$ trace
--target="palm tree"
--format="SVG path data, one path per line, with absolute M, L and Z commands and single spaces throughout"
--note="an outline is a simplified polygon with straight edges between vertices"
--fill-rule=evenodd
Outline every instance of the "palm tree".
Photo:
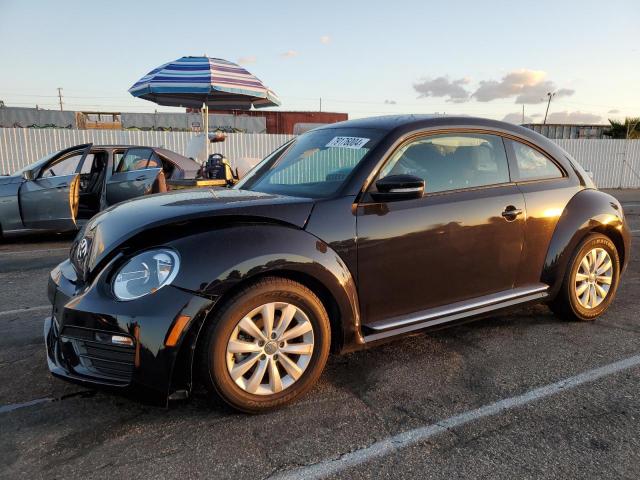
M 627 117 L 623 122 L 609 119 L 610 124 L 610 128 L 604 132 L 604 135 L 608 136 L 614 139 L 640 139 L 640 117 L 632 118 Z

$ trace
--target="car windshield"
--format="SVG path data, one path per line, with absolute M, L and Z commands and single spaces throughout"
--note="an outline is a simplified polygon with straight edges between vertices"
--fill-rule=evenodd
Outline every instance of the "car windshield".
M 372 129 L 348 128 L 324 128 L 305 133 L 289 144 L 273 153 L 254 168 L 236 188 L 267 193 L 314 198 L 328 197 L 338 191 L 350 173 L 380 140 L 384 134 L 383 131 Z

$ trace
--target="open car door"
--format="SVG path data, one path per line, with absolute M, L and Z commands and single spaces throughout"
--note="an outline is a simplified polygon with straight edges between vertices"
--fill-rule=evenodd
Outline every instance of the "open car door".
M 144 195 L 152 192 L 154 184 L 162 172 L 162 163 L 153 150 L 149 148 L 130 148 L 126 152 L 116 167 L 116 171 L 114 172 L 106 183 L 106 204 L 109 206 L 113 204 Z
M 23 181 L 19 191 L 19 203 L 23 224 L 28 228 L 62 231 L 74 230 L 78 227 L 76 223 L 79 204 L 79 171 L 84 160 L 93 144 L 86 144 L 67 149 L 62 151 L 37 171 L 30 172 L 33 178 Z

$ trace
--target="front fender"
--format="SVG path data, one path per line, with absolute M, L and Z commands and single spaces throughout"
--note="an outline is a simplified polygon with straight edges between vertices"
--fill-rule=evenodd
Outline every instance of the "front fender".
M 296 227 L 281 224 L 252 223 L 230 225 L 176 239 L 167 244 L 177 250 L 181 257 L 181 269 L 172 285 L 212 297 L 222 297 L 240 284 L 268 274 L 291 276 L 308 280 L 307 284 L 313 291 L 315 286 L 327 291 L 315 291 L 321 299 L 328 293 L 334 305 L 327 305 L 329 314 L 337 317 L 342 339 L 337 337 L 339 349 L 363 342 L 360 333 L 360 321 L 356 286 L 352 274 L 340 257 L 329 245 L 316 237 Z M 337 312 L 329 311 L 332 306 L 336 308 Z
M 561 285 L 570 260 L 579 243 L 591 232 L 599 232 L 610 236 L 618 248 L 621 261 L 621 273 L 628 263 L 630 242 L 630 231 L 623 214 L 622 208 L 617 199 L 601 191 L 593 189 L 584 189 L 573 196 L 565 208 L 557 224 L 548 249 L 542 273 L 542 281 L 550 286 L 550 296 L 555 296 Z

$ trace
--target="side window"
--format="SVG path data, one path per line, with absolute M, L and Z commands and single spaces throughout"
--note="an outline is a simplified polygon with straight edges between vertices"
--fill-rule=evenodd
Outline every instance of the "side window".
M 538 151 L 526 145 L 516 141 L 511 142 L 513 149 L 519 173 L 519 180 L 528 180 L 558 178 L 563 176 L 561 170 L 547 157 Z
M 492 135 L 465 133 L 455 133 L 424 137 L 406 145 L 396 152 L 381 172 L 379 179 L 388 175 L 407 174 L 417 176 L 425 180 L 425 192 L 429 193 L 506 183 L 510 181 L 507 157 L 502 137 Z
M 124 157 L 125 151 L 121 150 L 119 151 L 113 151 L 112 156 L 113 154 L 113 162 L 112 167 L 113 173 L 115 173 L 119 167 L 123 157 Z
M 50 164 L 42 171 L 41 176 L 43 178 L 49 177 L 71 175 L 75 173 L 83 156 L 84 151 L 72 152 L 67 156 L 57 160 Z
M 146 168 L 161 168 L 162 166 L 162 162 L 155 152 L 152 151 L 148 164 Z
M 117 172 L 124 172 L 145 169 L 147 166 L 149 159 L 154 152 L 150 149 L 134 148 L 126 151 L 117 168 Z

